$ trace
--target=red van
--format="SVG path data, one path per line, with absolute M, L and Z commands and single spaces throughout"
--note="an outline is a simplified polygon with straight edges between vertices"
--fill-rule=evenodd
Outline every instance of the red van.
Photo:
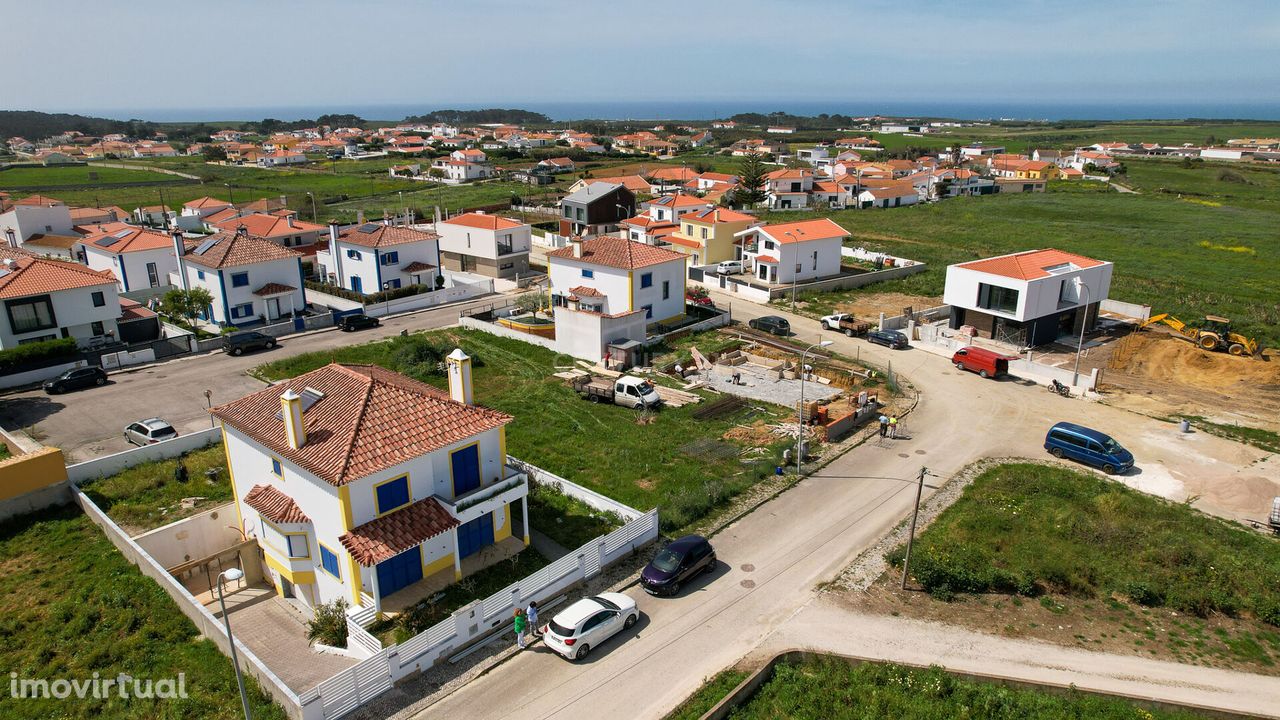
M 984 378 L 997 377 L 1008 374 L 1008 367 L 1009 357 L 984 348 L 969 346 L 955 352 L 952 358 L 953 363 L 957 369 L 975 372 Z

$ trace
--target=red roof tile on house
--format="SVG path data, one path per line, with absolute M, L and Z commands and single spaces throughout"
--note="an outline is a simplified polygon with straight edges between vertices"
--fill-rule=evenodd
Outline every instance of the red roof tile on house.
M 268 283 L 253 291 L 254 295 L 264 297 L 291 292 L 297 289 L 293 286 L 280 283 Z
M 756 216 L 726 208 L 712 207 L 712 208 L 685 214 L 680 217 L 681 222 L 694 222 L 712 224 L 748 221 L 749 222 L 759 220 Z
M 185 242 L 186 252 L 182 258 L 186 262 L 213 269 L 254 264 L 278 260 L 284 260 L 301 257 L 300 253 L 265 239 L 232 231 L 224 231 L 196 240 L 189 240 Z M 203 254 L 195 254 L 195 250 L 206 244 L 207 248 Z
M 366 567 L 371 567 L 458 526 L 457 520 L 433 497 L 427 497 L 403 508 L 359 526 L 340 536 L 339 541 L 357 562 Z
M 406 227 L 386 225 L 379 223 L 367 223 L 350 227 L 339 231 L 339 241 L 365 247 L 378 248 L 424 241 L 438 239 L 438 234 Z
M 570 292 L 575 295 L 582 297 L 602 297 L 605 295 L 597 290 L 597 289 L 585 286 L 580 286 L 576 287 L 570 288 Z
M 581 258 L 574 258 L 572 246 L 558 249 L 548 253 L 548 257 L 563 259 L 624 269 L 635 269 L 676 260 L 684 262 L 685 256 L 677 252 L 620 238 L 603 236 L 582 241 Z
M 97 271 L 75 262 L 34 257 L 27 256 L 19 257 L 19 251 L 7 248 L 0 252 L 0 259 L 10 259 L 11 263 L 0 268 L 4 273 L 0 278 L 0 298 L 18 298 L 49 293 L 61 290 L 116 284 L 116 279 L 110 271 Z
M 512 229 L 522 227 L 522 223 L 505 217 L 481 213 L 466 213 L 440 222 L 444 224 L 457 225 L 489 230 L 495 230 Z
M 1067 264 L 1073 264 L 1082 268 L 1094 267 L 1105 264 L 1101 261 L 1056 249 L 1041 249 L 980 260 L 956 265 L 961 268 L 1023 280 L 1035 279 L 1051 276 L 1046 268 Z
M 401 269 L 408 273 L 417 273 L 435 269 L 436 266 L 423 262 L 415 261 Z
M 827 218 L 791 223 L 766 225 L 758 229 L 778 242 L 785 244 L 837 237 L 843 237 L 849 234 L 844 228 Z
M 438 389 L 377 366 L 331 364 L 213 409 L 212 414 L 230 427 L 245 434 L 264 447 L 334 485 L 339 486 L 507 424 L 512 416 L 487 408 L 459 403 Z M 280 410 L 280 396 L 289 389 L 299 394 L 309 387 L 320 391 L 325 395 L 303 414 L 308 440 L 299 450 L 289 447 L 283 423 L 276 415 Z
M 269 485 L 255 485 L 244 498 L 244 502 L 264 517 L 275 523 L 307 523 L 311 520 L 304 514 L 291 497 Z
M 146 251 L 173 247 L 173 240 L 169 234 L 119 222 L 89 226 L 93 233 L 81 240 L 82 245 L 115 254 Z M 98 245 L 98 240 L 115 239 L 109 246 Z
M 325 231 L 325 226 L 294 219 L 290 226 L 290 214 L 278 215 L 273 213 L 254 213 L 218 221 L 211 223 L 224 230 L 234 231 L 241 226 L 245 227 L 250 235 L 262 238 L 292 237 L 304 233 Z

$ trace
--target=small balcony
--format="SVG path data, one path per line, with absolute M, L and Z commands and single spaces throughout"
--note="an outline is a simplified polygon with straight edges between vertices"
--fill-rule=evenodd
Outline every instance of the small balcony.
M 458 520 L 459 524 L 464 524 L 486 513 L 493 512 L 508 504 L 526 496 L 528 492 L 528 479 L 524 472 L 510 466 L 504 466 L 502 478 L 450 500 L 437 497 L 440 504 Z

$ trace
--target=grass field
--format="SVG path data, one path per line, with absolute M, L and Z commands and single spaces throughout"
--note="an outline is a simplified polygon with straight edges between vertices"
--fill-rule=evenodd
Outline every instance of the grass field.
M 182 179 L 175 176 L 142 169 L 126 169 L 88 166 L 65 166 L 29 167 L 17 166 L 0 171 L 0 189 L 16 187 L 55 187 L 71 185 L 107 185 L 118 183 L 172 181 Z
M 1100 600 L 1124 596 L 1141 605 L 1172 610 L 1202 618 L 1217 614 L 1251 617 L 1270 626 L 1280 626 L 1280 543 L 1241 526 L 1202 514 L 1186 506 L 1154 498 L 1097 475 L 1037 464 L 1008 464 L 985 471 L 918 537 L 911 566 L 913 578 L 934 595 L 945 598 L 957 593 L 1015 593 L 1034 596 L 1045 591 L 1070 598 Z M 901 565 L 902 548 L 891 553 L 891 560 Z
M 1280 217 L 1275 213 L 1248 207 L 1213 206 L 1160 194 L 1078 193 L 1041 193 L 954 199 L 939 203 L 891 210 L 852 210 L 823 212 L 851 231 L 851 243 L 930 263 L 928 271 L 902 279 L 861 288 L 852 294 L 891 292 L 932 296 L 942 295 L 946 264 L 1049 246 L 1116 263 L 1110 296 L 1120 300 L 1150 304 L 1155 312 L 1171 312 L 1187 321 L 1210 313 L 1232 317 L 1240 331 L 1257 337 L 1264 346 L 1280 346 L 1280 239 L 1274 230 Z M 797 218 L 797 213 L 768 213 L 769 221 Z
M 13 699 L 8 692 L 0 694 L 0 718 L 206 718 L 228 720 L 243 717 L 235 677 L 230 663 L 209 640 L 201 639 L 196 629 L 158 585 L 133 567 L 77 508 L 67 507 L 17 518 L 0 525 L 0 554 L 5 572 L 0 572 L 0 666 L 25 678 L 90 680 L 95 672 L 105 679 L 124 673 L 139 679 L 161 679 L 185 673 L 186 700 L 136 699 Z M 263 695 L 252 678 L 247 678 L 254 718 L 286 718 L 284 711 Z
M 744 461 L 738 456 L 739 446 L 720 437 L 744 417 L 740 415 L 713 420 L 696 420 L 692 414 L 697 405 L 664 409 L 643 422 L 636 411 L 612 405 L 594 404 L 580 399 L 565 383 L 551 376 L 557 366 L 572 365 L 572 359 L 529 344 L 473 331 L 435 331 L 397 339 L 292 357 L 260 366 L 260 374 L 267 379 L 289 378 L 332 361 L 380 364 L 442 387 L 445 379 L 434 374 L 435 362 L 421 363 L 424 347 L 447 351 L 456 343 L 476 359 L 473 380 L 477 402 L 513 415 L 516 419 L 506 428 L 509 453 L 643 511 L 660 506 L 664 530 L 675 530 L 693 523 L 772 472 L 785 440 Z M 782 407 L 766 406 L 754 410 L 753 419 L 775 420 L 787 413 Z M 725 453 L 712 456 L 689 444 L 702 439 Z
M 1280 213 L 1280 168 L 1236 163 L 1214 162 L 1196 162 L 1187 167 L 1178 161 L 1125 159 L 1127 174 L 1122 180 L 1134 188 L 1146 193 L 1158 193 L 1190 201 L 1214 204 Z
M 746 671 L 727 670 L 721 672 L 710 679 L 696 692 L 691 696 L 685 699 L 679 708 L 666 716 L 665 720 L 697 720 L 708 711 L 749 675 Z
M 1069 149 L 1101 142 L 1153 142 L 1172 145 L 1185 143 L 1204 144 L 1212 136 L 1219 144 L 1230 138 L 1255 137 L 1276 137 L 1280 132 L 1280 123 L 1257 122 L 1153 121 L 1128 121 L 1124 122 L 1087 124 L 1080 127 L 1056 128 L 1046 123 L 1022 126 L 998 126 L 958 128 L 949 131 L 954 138 L 966 141 L 974 139 L 993 144 L 1002 144 L 1011 152 L 1022 152 L 1037 148 L 1054 148 Z
M 119 525 L 135 532 L 148 530 L 198 513 L 232 499 L 223 445 L 218 444 L 186 454 L 180 460 L 188 470 L 188 481 L 182 484 L 175 479 L 174 472 L 179 458 L 141 463 L 115 475 L 82 483 L 80 488 Z M 203 498 L 188 508 L 181 507 L 181 500 L 194 497 Z M 206 474 L 212 469 L 213 476 Z
M 1154 720 L 1190 720 L 1207 716 L 1185 711 L 1147 710 L 1119 698 L 1102 697 L 1073 692 L 1046 692 L 958 678 L 940 668 L 916 669 L 890 664 L 867 663 L 854 667 L 838 658 L 818 657 L 795 663 L 778 663 L 773 676 L 748 701 L 728 715 L 734 720 L 761 720 L 786 717 L 798 720 L 877 720 L 884 717 L 899 720 L 931 720 L 945 718 L 982 718 L 988 720 Z

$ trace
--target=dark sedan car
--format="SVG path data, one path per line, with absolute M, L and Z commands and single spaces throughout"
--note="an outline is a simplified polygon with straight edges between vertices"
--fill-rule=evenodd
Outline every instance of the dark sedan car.
M 749 320 L 748 324 L 751 328 L 782 336 L 790 335 L 790 330 L 789 321 L 779 316 L 764 316 Z
M 340 318 L 338 325 L 339 329 L 345 332 L 349 332 L 364 329 L 379 327 L 380 323 L 378 319 L 364 314 L 356 314 Z
M 894 330 L 876 330 L 868 333 L 866 337 L 869 342 L 883 345 L 892 349 L 906 349 L 909 345 L 908 339 L 905 334 Z
M 717 562 L 714 549 L 706 539 L 697 535 L 689 535 L 673 541 L 663 548 L 641 574 L 640 583 L 645 592 L 656 595 L 677 595 L 683 583 L 703 572 L 711 572 L 716 566 Z
M 107 374 L 99 367 L 83 367 L 69 370 L 43 383 L 43 389 L 50 394 L 62 393 L 71 390 L 95 386 L 105 385 L 107 381 Z
M 228 335 L 224 338 L 223 347 L 225 352 L 232 355 L 240 355 L 247 351 L 261 349 L 272 349 L 278 344 L 274 337 L 255 331 L 249 331 Z

